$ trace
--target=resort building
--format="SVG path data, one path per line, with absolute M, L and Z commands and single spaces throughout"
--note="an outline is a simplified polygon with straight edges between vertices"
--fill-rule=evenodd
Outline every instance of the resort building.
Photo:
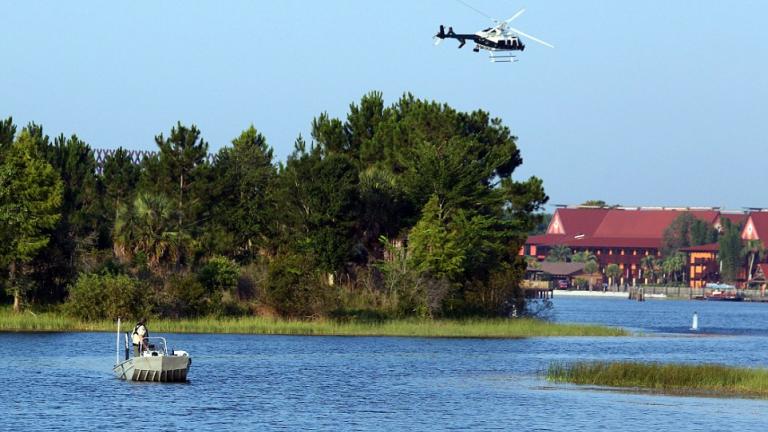
M 617 264 L 622 273 L 616 282 L 629 285 L 648 282 L 640 263 L 644 257 L 651 256 L 661 259 L 664 233 L 676 218 L 686 212 L 717 230 L 722 230 L 722 217 L 743 225 L 748 216 L 743 213 L 727 213 L 715 208 L 626 207 L 592 207 L 579 206 L 557 208 L 549 224 L 545 234 L 530 236 L 520 253 L 543 261 L 554 247 L 567 246 L 573 252 L 587 252 L 594 255 L 601 270 L 610 264 Z M 686 282 L 692 287 L 702 287 L 708 282 L 719 282 L 719 270 L 717 258 L 718 243 L 680 249 L 686 254 Z M 768 239 L 768 211 L 754 218 L 752 213 L 743 231 L 758 240 L 760 232 Z

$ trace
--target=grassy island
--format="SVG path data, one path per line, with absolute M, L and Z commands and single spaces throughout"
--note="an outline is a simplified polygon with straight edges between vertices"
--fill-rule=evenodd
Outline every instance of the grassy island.
M 420 320 L 412 319 L 377 321 L 338 321 L 323 319 L 303 321 L 261 317 L 221 318 L 209 318 L 174 320 L 166 319 L 150 319 L 149 326 L 153 333 L 229 333 L 252 334 L 296 335 L 388 336 L 429 337 L 515 338 L 549 336 L 620 336 L 628 334 L 624 329 L 588 325 L 562 324 L 533 319 Z M 18 315 L 5 308 L 0 311 L 0 331 L 114 331 L 116 325 L 110 321 L 99 321 L 87 322 L 74 319 L 61 314 L 49 312 L 35 314 L 28 312 Z M 128 322 L 123 325 L 123 331 L 128 331 L 134 323 Z
M 764 369 L 741 368 L 715 364 L 672 364 L 629 362 L 594 362 L 554 363 L 548 368 L 547 377 L 550 381 L 621 388 L 645 389 L 670 394 L 682 394 L 716 396 L 768 397 L 768 370 Z

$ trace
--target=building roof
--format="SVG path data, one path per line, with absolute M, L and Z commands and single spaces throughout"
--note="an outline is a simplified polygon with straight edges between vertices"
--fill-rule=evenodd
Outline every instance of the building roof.
M 721 214 L 718 210 L 710 209 L 700 210 L 694 209 L 638 208 L 561 208 L 556 210 L 546 234 L 528 237 L 527 244 L 546 246 L 563 245 L 586 248 L 626 248 L 661 249 L 664 232 L 676 218 L 687 211 L 693 216 L 714 226 L 719 223 Z M 768 236 L 768 227 L 765 232 Z
M 544 234 L 546 235 L 530 236 L 527 241 L 527 244 L 532 244 L 542 246 L 547 246 L 564 245 L 572 247 L 591 248 L 615 248 L 620 247 L 629 248 L 652 249 L 657 249 L 661 247 L 661 239 L 651 238 L 603 238 L 589 237 L 575 238 L 571 236 Z
M 550 262 L 544 261 L 537 264 L 540 267 L 529 267 L 527 271 L 541 271 L 541 272 L 556 276 L 571 276 L 584 272 L 585 263 L 563 262 Z
M 724 219 L 728 219 L 732 224 L 737 225 L 743 225 L 747 220 L 749 215 L 745 213 L 741 212 L 737 213 L 731 213 L 721 212 L 720 217 Z
M 765 281 L 766 277 L 768 277 L 768 264 L 764 263 L 761 263 L 756 265 L 754 272 L 753 279 L 751 280 L 758 280 Z
M 702 245 L 686 247 L 680 249 L 680 251 L 687 252 L 719 252 L 719 243 L 715 242 L 716 243 L 711 243 Z
M 592 236 L 605 216 L 611 210 L 606 208 L 562 208 L 557 210 L 547 229 L 547 234 L 563 234 L 573 236 L 581 235 Z
M 669 227 L 672 222 L 684 212 L 676 210 L 612 210 L 605 217 L 594 234 L 597 238 L 604 237 L 615 238 L 619 237 L 628 238 L 648 238 L 661 239 L 665 230 Z M 689 211 L 693 216 L 712 225 L 718 220 L 718 211 Z
M 768 212 L 751 212 L 741 234 L 741 238 L 744 240 L 763 240 L 768 239 Z

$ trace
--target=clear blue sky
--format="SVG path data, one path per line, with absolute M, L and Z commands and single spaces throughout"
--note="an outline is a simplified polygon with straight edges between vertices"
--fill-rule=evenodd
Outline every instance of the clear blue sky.
M 177 120 L 199 126 L 214 152 L 252 123 L 265 134 L 280 160 L 286 158 L 299 132 L 307 136 L 312 118 L 324 110 L 335 116 L 345 115 L 349 103 L 371 90 L 382 90 L 389 103 L 408 90 L 419 97 L 440 100 L 462 110 L 482 108 L 503 119 L 518 137 L 524 163 L 515 176 L 542 176 L 552 203 L 578 203 L 593 197 L 627 205 L 713 205 L 731 208 L 767 206 L 765 160 L 768 149 L 768 25 L 768 2 L 758 0 L 731 2 L 692 0 L 626 2 L 609 0 L 557 1 L 465 0 L 490 15 L 505 19 L 524 6 L 528 10 L 513 25 L 556 45 L 553 50 L 530 42 L 518 64 L 489 64 L 485 54 L 473 54 L 470 44 L 458 51 L 454 40 L 434 47 L 431 40 L 441 22 L 465 33 L 486 27 L 489 20 L 455 1 L 116 1 L 5 1 L 0 19 L 0 117 L 12 115 L 17 123 L 40 122 L 49 135 L 76 133 L 94 147 L 154 149 L 153 135 L 170 130 Z

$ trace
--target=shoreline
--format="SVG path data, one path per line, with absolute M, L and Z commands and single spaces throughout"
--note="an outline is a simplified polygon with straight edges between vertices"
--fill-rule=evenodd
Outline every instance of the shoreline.
M 614 298 L 629 299 L 629 292 L 599 291 L 565 290 L 554 289 L 553 292 L 553 298 L 562 297 L 589 297 L 610 298 Z
M 321 336 L 380 336 L 403 337 L 470 338 L 510 338 L 580 336 L 598 337 L 603 336 L 627 336 L 631 332 L 618 327 L 579 324 L 557 323 L 529 318 L 511 319 L 496 318 L 456 320 L 430 320 L 404 319 L 381 321 L 353 321 L 345 322 L 323 319 L 305 321 L 258 317 L 224 318 L 208 318 L 171 320 L 167 319 L 150 319 L 148 323 L 151 333 L 243 334 Z M 50 312 L 33 315 L 24 313 L 18 315 L 7 311 L 0 311 L 0 332 L 6 333 L 31 332 L 116 332 L 116 321 L 83 322 Z M 130 331 L 133 326 L 132 322 L 124 322 L 121 327 L 122 332 Z

